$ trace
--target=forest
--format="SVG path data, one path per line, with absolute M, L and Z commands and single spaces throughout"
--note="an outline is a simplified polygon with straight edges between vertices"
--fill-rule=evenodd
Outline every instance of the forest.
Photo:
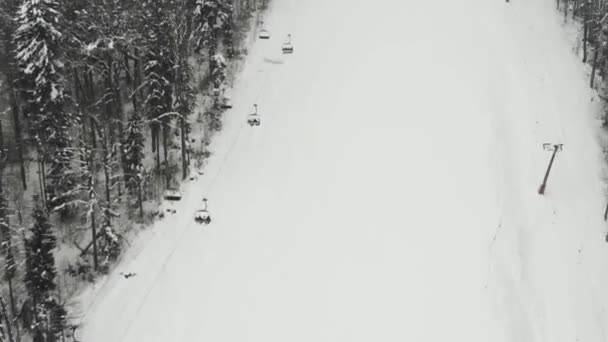
M 247 49 L 247 38 L 253 25 L 257 25 L 268 1 L 248 0 L 0 0 L 0 225 L 2 276 L 2 289 L 0 297 L 0 341 L 58 341 L 67 339 L 70 313 L 65 303 L 79 289 L 106 273 L 128 245 L 132 232 L 161 217 L 158 203 L 166 189 L 179 189 L 179 183 L 197 172 L 210 152 L 205 149 L 214 133 L 221 130 L 221 116 L 230 103 L 225 93 Z

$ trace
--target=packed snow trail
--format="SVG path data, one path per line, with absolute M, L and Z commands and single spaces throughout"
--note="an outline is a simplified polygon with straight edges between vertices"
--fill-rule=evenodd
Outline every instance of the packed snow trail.
M 154 226 L 155 235 L 131 251 L 108 281 L 86 315 L 82 339 L 87 342 L 130 341 L 316 341 L 605 341 L 608 265 L 601 214 L 600 152 L 595 139 L 595 124 L 582 70 L 563 35 L 551 1 L 445 0 L 411 2 L 332 0 L 275 0 L 264 21 L 272 39 L 256 42 L 233 93 L 234 108 L 227 112 L 223 131 L 212 145 L 213 154 L 204 177 L 184 185 L 186 193 L 175 214 Z M 540 144 L 546 141 L 566 144 L 559 155 L 544 198 L 535 194 L 549 157 Z M 213 222 L 208 226 L 195 224 L 192 216 L 204 197 L 208 198 Z M 258 128 L 245 125 L 253 104 L 258 102 L 262 123 Z M 294 55 L 281 55 L 281 45 L 288 34 L 293 34 Z M 120 272 L 136 272 L 138 276 L 125 280 Z

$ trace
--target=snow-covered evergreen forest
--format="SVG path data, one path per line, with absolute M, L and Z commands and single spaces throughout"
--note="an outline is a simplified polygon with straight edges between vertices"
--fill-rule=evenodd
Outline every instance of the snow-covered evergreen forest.
M 246 51 L 248 33 L 260 20 L 259 16 L 267 5 L 267 0 L 0 0 L 0 207 L 2 283 L 0 290 L 0 341 L 65 341 L 69 314 L 65 304 L 76 291 L 110 270 L 136 231 L 166 214 L 157 206 L 166 189 L 178 189 L 181 182 L 197 175 L 209 153 L 205 148 L 214 133 L 222 129 L 222 115 L 230 101 L 225 95 Z

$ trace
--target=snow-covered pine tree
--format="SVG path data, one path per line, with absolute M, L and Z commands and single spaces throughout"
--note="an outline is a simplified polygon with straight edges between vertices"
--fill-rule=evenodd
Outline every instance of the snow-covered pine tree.
M 11 240 L 9 240 L 9 245 L 7 249 L 4 271 L 4 280 L 8 283 L 9 289 L 9 296 L 12 314 L 15 315 L 16 311 L 14 296 L 13 281 L 16 275 L 17 269 L 17 265 L 14 254 Z
M 53 251 L 56 247 L 56 238 L 46 210 L 35 196 L 35 202 L 32 216 L 34 221 L 29 236 L 25 240 L 26 258 L 24 279 L 31 306 L 32 320 L 28 329 L 33 332 L 34 341 L 46 341 L 53 340 L 60 333 L 64 326 L 61 322 L 65 322 L 65 311 L 55 298 L 52 291 L 56 289 L 55 280 L 57 273 Z
M 143 166 L 145 138 L 143 132 L 143 122 L 141 116 L 136 112 L 134 112 L 127 123 L 125 130 L 125 136 L 122 143 L 123 149 L 123 153 L 126 165 L 125 174 L 126 187 L 131 195 L 136 195 L 139 191 L 139 184 L 141 177 L 141 173 Z
M 20 78 L 19 83 L 22 97 L 25 101 L 24 113 L 29 123 L 31 136 L 36 143 L 38 153 L 42 156 L 41 162 L 48 162 L 50 166 L 45 176 L 49 180 L 46 184 L 50 208 L 60 209 L 73 198 L 74 181 L 71 166 L 72 157 L 70 131 L 74 121 L 73 115 L 65 109 L 68 98 L 65 92 L 63 74 L 63 62 L 61 58 L 61 47 L 63 35 L 58 28 L 61 27 L 60 3 L 55 0 L 23 0 L 16 17 L 17 28 L 14 35 L 16 47 L 16 59 Z
M 54 297 L 48 297 L 45 303 L 48 319 L 48 326 L 49 330 L 48 335 L 54 338 L 47 338 L 46 342 L 54 341 L 60 341 L 58 337 L 62 336 L 62 332 L 66 329 L 67 323 L 67 311 L 62 303 L 61 303 Z
M 196 102 L 196 98 L 194 90 L 191 85 L 192 75 L 192 70 L 187 60 L 186 56 L 179 59 L 176 81 L 176 99 L 174 107 L 174 111 L 180 114 L 180 131 L 182 158 L 182 178 L 185 179 L 187 175 L 187 167 L 189 163 L 188 141 L 188 137 L 191 127 L 187 119 L 194 110 Z
M 100 247 L 101 253 L 104 257 L 101 263 L 101 267 L 104 272 L 108 272 L 109 268 L 110 262 L 115 261 L 118 257 L 121 251 L 121 247 L 119 239 L 119 236 L 113 227 L 107 224 L 101 232 L 100 243 Z
M 9 312 L 3 295 L 0 292 L 0 312 L 1 316 L 0 325 L 1 329 L 0 332 L 0 342 L 14 342 L 12 328 L 12 316 Z
M 219 101 L 214 101 L 212 106 L 210 110 L 208 110 L 205 114 L 207 125 L 207 129 L 214 131 L 220 131 L 222 128 L 221 113 L 222 115 L 223 110 Z
M 14 314 L 15 310 L 13 286 L 13 282 L 16 272 L 16 263 L 13 251 L 10 227 L 8 219 L 8 202 L 3 192 L 0 192 L 0 217 L 1 247 L 0 249 L 4 258 L 4 280 L 7 281 L 9 288 L 9 296 L 12 314 Z
M 226 53 L 227 58 L 231 59 L 235 57 L 234 48 L 234 27 L 233 29 L 234 23 L 233 19 L 234 13 L 234 6 L 229 0 L 225 5 L 226 10 L 225 11 L 226 14 L 224 22 L 222 26 L 223 43 Z
M 13 37 L 16 26 L 13 19 L 17 6 L 17 0 L 9 0 L 5 1 L 0 1 L 0 43 L 4 50 L 0 55 L 0 70 L 5 74 L 5 81 L 3 85 L 8 96 L 13 124 L 14 133 L 18 156 L 20 169 L 21 182 L 23 189 L 27 189 L 27 180 L 24 162 L 24 140 L 21 131 L 21 121 L 19 103 L 15 86 L 15 80 L 17 73 L 15 58 L 15 51 L 13 41 Z
M 227 27 L 232 27 L 232 7 L 229 0 L 196 0 L 193 19 L 194 25 L 193 35 L 197 52 L 206 47 L 209 61 L 209 68 L 214 91 L 219 91 L 223 88 L 226 77 L 225 71 L 226 63 L 224 56 L 219 50 L 219 46 L 218 41 L 222 33 L 226 33 Z M 218 131 L 221 129 L 221 114 L 223 110 L 219 102 L 217 95 L 213 107 L 206 114 L 209 120 L 208 123 L 210 129 Z
M 191 27 L 188 22 L 180 19 L 189 15 L 190 9 L 186 1 L 178 2 L 176 9 L 176 15 L 173 21 L 174 30 L 175 34 L 173 35 L 175 56 L 175 74 L 173 111 L 179 113 L 182 164 L 182 177 L 184 180 L 187 176 L 187 168 L 189 164 L 188 142 L 187 138 L 190 130 L 190 125 L 187 119 L 189 115 L 193 112 L 196 101 L 195 92 L 191 85 L 193 77 L 193 71 L 188 62 L 191 52 L 189 38 L 191 35 Z
M 226 78 L 226 62 L 224 58 L 219 52 L 210 57 L 210 61 L 211 79 L 213 83 L 214 90 L 217 89 L 221 94 Z M 221 118 L 223 110 L 221 103 L 220 94 L 215 95 L 213 107 L 206 113 L 208 125 L 208 129 L 216 131 L 220 131 L 222 127 Z
M 195 0 L 193 20 L 193 36 L 197 52 L 204 48 L 212 49 L 211 46 L 217 46 L 217 41 L 219 37 L 219 33 L 227 26 L 232 26 L 232 9 L 231 0 Z M 209 55 L 215 54 L 210 52 Z
M 52 224 L 50 222 L 46 210 L 41 204 L 36 197 L 32 215 L 34 222 L 30 229 L 30 236 L 26 238 L 26 244 L 27 256 L 25 273 L 24 278 L 28 294 L 33 301 L 37 304 L 43 303 L 46 298 L 56 287 L 55 278 L 57 274 L 53 252 L 56 247 L 56 239 Z
M 210 66 L 211 73 L 211 77 L 213 82 L 214 88 L 218 89 L 222 89 L 226 81 L 226 69 L 227 65 L 226 61 L 224 57 L 221 53 L 217 53 L 210 57 L 210 61 L 211 67 Z
M 85 137 L 82 139 L 80 144 L 78 164 L 80 189 L 86 196 L 86 200 L 80 201 L 85 210 L 84 215 L 87 223 L 89 223 L 91 228 L 91 242 L 93 253 L 93 264 L 94 270 L 98 270 L 98 254 L 97 241 L 98 233 L 96 215 L 99 205 L 99 197 L 96 187 L 96 177 L 94 160 L 96 155 L 94 145 L 96 140 L 94 138 L 96 134 L 91 134 L 91 138 Z M 85 127 L 83 123 L 81 127 Z
M 162 132 L 165 161 L 167 160 L 167 147 L 168 125 L 171 117 L 166 114 L 172 110 L 172 83 L 174 79 L 174 68 L 173 53 L 170 48 L 171 25 L 169 20 L 167 7 L 173 5 L 173 0 L 144 0 L 144 27 L 148 48 L 145 54 L 144 76 L 147 89 L 147 96 L 144 101 L 146 117 L 151 123 L 152 132 L 156 147 L 156 162 L 157 172 L 160 172 L 160 136 Z

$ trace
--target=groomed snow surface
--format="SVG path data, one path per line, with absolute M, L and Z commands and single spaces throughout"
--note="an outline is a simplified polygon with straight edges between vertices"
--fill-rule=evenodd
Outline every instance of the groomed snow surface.
M 573 53 L 552 0 L 437 0 L 431 1 L 275 0 L 264 21 L 272 39 L 256 41 L 233 93 L 234 107 L 226 113 L 225 129 L 212 144 L 213 154 L 204 176 L 183 186 L 184 196 L 175 213 L 152 227 L 153 234 L 135 248 L 101 287 L 86 313 L 80 339 L 87 342 L 154 341 L 266 342 L 447 341 L 506 341 L 591 342 L 608 340 L 608 247 L 604 241 L 601 151 L 597 142 L 596 106 L 580 61 Z M 536 194 L 551 153 L 542 149 L 543 142 L 564 143 L 564 150 L 558 154 L 545 196 Z M 193 216 L 206 196 L 213 221 L 208 225 L 195 224 Z M 252 128 L 245 122 L 257 102 L 262 124 Z M 289 32 L 293 36 L 294 55 L 281 55 L 281 47 Z M 119 272 L 138 274 L 125 280 Z

